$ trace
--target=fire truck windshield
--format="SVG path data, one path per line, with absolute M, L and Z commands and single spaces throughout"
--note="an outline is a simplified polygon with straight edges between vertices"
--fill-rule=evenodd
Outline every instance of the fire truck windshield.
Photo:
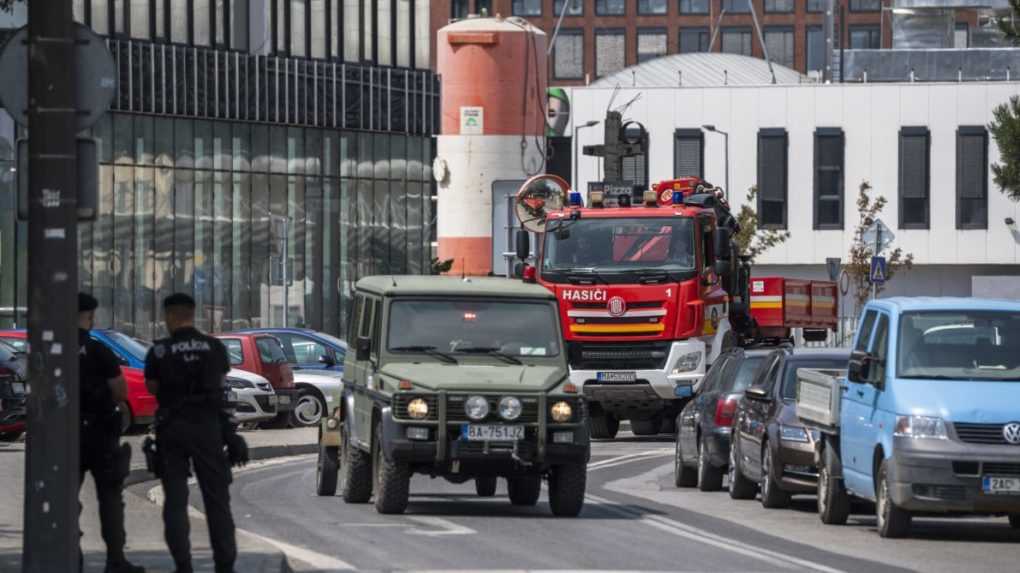
M 685 217 L 650 218 L 584 218 L 556 225 L 552 222 L 546 232 L 542 271 L 543 276 L 556 281 L 556 275 L 568 275 L 576 273 L 594 274 L 609 282 L 632 281 L 635 274 L 653 273 L 674 275 L 680 273 L 685 274 L 695 271 L 693 220 Z

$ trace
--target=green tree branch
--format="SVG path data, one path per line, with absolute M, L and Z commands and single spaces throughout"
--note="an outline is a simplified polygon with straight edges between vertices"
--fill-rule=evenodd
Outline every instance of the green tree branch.
M 732 238 L 740 254 L 749 258 L 751 264 L 760 255 L 790 238 L 790 233 L 785 230 L 759 228 L 759 219 L 756 210 L 758 190 L 756 186 L 752 186 L 748 191 L 746 198 L 737 215 L 737 221 L 740 231 Z
M 1012 96 L 1009 101 L 998 106 L 993 111 L 993 120 L 988 127 L 994 138 L 999 149 L 1001 163 L 992 164 L 993 179 L 996 185 L 1013 201 L 1020 201 L 1020 96 Z M 1013 0 L 1014 3 L 1020 3 L 1020 0 Z

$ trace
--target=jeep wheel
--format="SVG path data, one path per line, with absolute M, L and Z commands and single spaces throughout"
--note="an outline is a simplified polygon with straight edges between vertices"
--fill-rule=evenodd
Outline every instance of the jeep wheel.
M 696 470 L 686 464 L 683 458 L 680 442 L 681 438 L 678 423 L 678 430 L 676 434 L 675 447 L 674 472 L 674 482 L 676 487 L 693 487 L 697 486 L 698 480 L 698 475 Z
M 375 477 L 375 506 L 378 513 L 383 514 L 403 514 L 407 507 L 409 498 L 409 488 L 411 473 L 409 464 L 387 460 L 381 445 L 382 425 L 377 425 L 373 442 L 374 458 L 373 462 Z
M 497 487 L 497 477 L 479 477 L 475 479 L 475 486 L 476 492 L 479 497 L 492 497 L 495 495 Z
M 883 461 L 880 466 L 878 481 L 876 510 L 878 533 L 882 538 L 900 538 L 906 536 L 910 529 L 912 518 L 909 512 L 896 506 L 891 497 L 887 462 Z
M 514 506 L 533 506 L 537 504 L 541 491 L 541 475 L 530 475 L 511 477 L 507 479 L 509 499 Z
M 836 463 L 835 456 L 831 448 L 825 447 L 822 454 L 822 462 L 818 470 L 817 492 L 819 517 L 823 523 L 830 525 L 843 525 L 847 522 L 850 512 L 850 499 L 845 489 L 842 479 L 833 477 L 833 469 Z
M 321 444 L 321 429 L 320 432 L 320 441 L 317 464 L 316 481 L 316 493 L 320 496 L 332 496 L 336 494 L 339 470 L 339 448 L 334 446 L 326 446 Z
M 371 458 L 367 453 L 362 451 L 350 442 L 348 429 L 344 428 L 341 437 L 340 490 L 345 503 L 367 503 L 371 498 L 373 480 Z
M 583 507 L 585 494 L 587 469 L 585 464 L 566 464 L 553 467 L 549 477 L 549 504 L 553 514 L 558 517 L 576 517 L 581 511 Z
M 789 494 L 781 488 L 776 470 L 773 465 L 773 458 L 770 444 L 766 441 L 762 448 L 762 462 L 760 487 L 761 495 L 761 503 L 763 507 L 768 509 L 779 508 L 784 508 L 789 506 L 791 499 Z
M 620 420 L 610 413 L 601 411 L 597 414 L 591 415 L 589 419 L 589 427 L 592 439 L 611 439 L 615 438 L 618 432 Z
M 720 490 L 722 486 L 723 473 L 721 469 L 714 467 L 711 463 L 708 447 L 701 438 L 698 443 L 698 462 L 697 466 L 698 486 L 698 490 L 707 492 Z
M 738 435 L 734 434 L 731 445 L 730 451 L 728 471 L 729 484 L 728 485 L 728 492 L 731 499 L 740 500 L 753 500 L 757 492 L 757 485 L 743 474 L 739 465 L 739 457 L 737 450 Z
M 637 436 L 652 436 L 657 435 L 661 426 L 661 418 L 656 415 L 651 418 L 642 420 L 630 419 L 632 433 Z

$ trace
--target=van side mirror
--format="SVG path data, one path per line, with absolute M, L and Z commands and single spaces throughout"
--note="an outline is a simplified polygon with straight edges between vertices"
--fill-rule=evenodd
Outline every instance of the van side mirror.
M 516 231 L 515 239 L 516 243 L 516 255 L 521 261 L 525 261 L 530 255 L 530 235 L 528 231 L 521 229 Z
M 857 383 L 879 385 L 881 381 L 877 379 L 879 368 L 879 363 L 877 358 L 872 354 L 864 351 L 856 350 L 851 353 L 848 368 L 848 380 Z
M 768 393 L 767 389 L 761 386 L 750 386 L 745 391 L 745 395 L 748 399 L 753 400 L 766 402 L 772 400 Z
M 370 358 L 372 342 L 371 337 L 359 336 L 356 342 L 356 361 L 368 361 Z

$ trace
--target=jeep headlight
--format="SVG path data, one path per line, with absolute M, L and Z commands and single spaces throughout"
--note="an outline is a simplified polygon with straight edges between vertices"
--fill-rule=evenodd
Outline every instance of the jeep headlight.
M 692 352 L 681 355 L 678 359 L 675 364 L 671 374 L 675 375 L 695 371 L 701 363 L 702 352 Z
M 415 398 L 408 403 L 407 408 L 407 413 L 410 418 L 417 420 L 425 419 L 428 415 L 429 409 L 428 403 L 422 398 Z
M 489 413 L 489 406 L 488 402 L 484 397 L 475 395 L 468 398 L 465 402 L 464 409 L 468 418 L 474 421 L 479 421 L 487 417 Z
M 550 410 L 550 415 L 554 422 L 561 423 L 568 422 L 572 418 L 573 412 L 572 406 L 567 401 L 559 401 L 552 406 Z
M 498 406 L 499 414 L 504 420 L 511 421 L 515 420 L 522 414 L 522 403 L 518 398 L 511 396 L 507 396 L 500 399 Z
M 894 436 L 918 439 L 947 439 L 947 433 L 945 423 L 941 418 L 924 416 L 904 415 L 906 416 L 897 416 L 894 432 Z

